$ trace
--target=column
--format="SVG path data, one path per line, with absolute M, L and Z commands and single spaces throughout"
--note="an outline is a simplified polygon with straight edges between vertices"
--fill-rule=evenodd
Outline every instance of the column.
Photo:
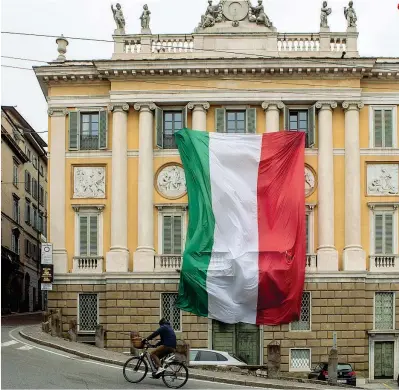
M 66 120 L 67 110 L 59 108 L 51 108 L 47 111 L 50 117 L 51 142 L 50 146 L 49 175 L 50 179 L 49 188 L 49 230 L 50 236 L 49 240 L 53 245 L 53 261 L 55 274 L 63 274 L 68 273 L 69 269 L 68 264 L 68 258 L 66 248 L 65 216 L 66 212 L 66 172 L 65 164 L 66 142 Z
M 129 254 L 127 242 L 127 184 L 128 180 L 127 169 L 127 116 L 130 106 L 126 103 L 118 103 L 109 106 L 109 110 L 113 112 L 112 141 L 112 163 L 111 198 L 111 246 L 110 250 L 106 255 L 106 272 L 127 272 L 129 263 Z
M 319 245 L 317 254 L 318 258 L 317 267 L 319 271 L 338 271 L 338 254 L 334 244 L 334 178 L 333 155 L 333 123 L 332 119 L 333 109 L 337 107 L 337 103 L 332 101 L 321 101 L 316 103 L 316 108 L 319 109 L 318 118 L 318 137 L 319 141 L 318 150 L 318 239 Z
M 360 130 L 359 121 L 359 110 L 365 105 L 359 101 L 345 101 L 342 105 L 345 111 L 345 246 L 343 254 L 343 264 L 344 270 L 353 271 L 362 271 L 366 270 L 366 255 L 361 245 L 361 209 L 360 205 L 361 199 L 360 157 L 359 134 Z
M 138 175 L 138 246 L 134 255 L 134 271 L 145 272 L 153 271 L 154 267 L 154 216 L 153 193 L 153 182 L 154 178 L 153 165 L 153 151 L 154 147 L 153 142 L 154 122 L 152 110 L 155 110 L 156 106 L 152 103 L 136 103 L 134 106 L 135 110 L 139 111 L 139 152 Z
M 210 107 L 210 104 L 207 102 L 190 102 L 187 106 L 188 109 L 193 110 L 192 115 L 192 129 L 195 130 L 206 131 L 207 129 L 207 122 L 206 124 L 207 116 L 207 111 Z
M 280 128 L 280 121 L 279 119 L 280 115 L 280 110 L 284 108 L 284 104 L 280 101 L 266 101 L 262 103 L 262 107 L 265 111 L 266 115 L 266 123 L 265 132 L 268 133 L 275 132 L 279 132 Z

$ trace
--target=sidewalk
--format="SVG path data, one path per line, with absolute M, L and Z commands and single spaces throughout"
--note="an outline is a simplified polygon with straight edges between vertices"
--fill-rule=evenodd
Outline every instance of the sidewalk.
M 19 333 L 21 337 L 33 342 L 67 352 L 82 357 L 106 363 L 122 366 L 128 358 L 125 354 L 120 353 L 98 348 L 93 346 L 57 338 L 42 332 L 41 325 L 34 325 L 23 328 Z M 222 372 L 205 370 L 193 369 L 189 369 L 190 378 L 244 386 L 259 387 L 274 389 L 307 389 L 311 390 L 316 389 L 320 390 L 325 389 L 329 389 L 333 390 L 347 388 L 347 386 L 329 386 L 325 383 L 317 384 L 286 380 L 275 380 L 252 376 L 237 374 L 230 372 L 226 373 Z

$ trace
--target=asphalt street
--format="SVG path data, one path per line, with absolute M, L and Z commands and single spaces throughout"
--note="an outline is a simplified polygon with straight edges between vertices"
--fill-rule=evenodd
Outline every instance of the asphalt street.
M 127 383 L 123 376 L 121 367 L 97 362 L 82 358 L 47 347 L 40 346 L 21 338 L 18 333 L 18 329 L 24 325 L 34 323 L 33 317 L 26 320 L 22 318 L 2 319 L 1 338 L 1 388 L 6 389 L 140 389 L 155 389 L 166 388 L 162 380 L 146 379 L 140 384 Z M 190 379 L 183 389 L 238 389 L 243 387 Z

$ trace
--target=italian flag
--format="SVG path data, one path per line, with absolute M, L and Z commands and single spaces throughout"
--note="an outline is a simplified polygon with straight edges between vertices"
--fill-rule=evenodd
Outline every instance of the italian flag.
M 281 132 L 258 135 L 252 134 L 231 134 L 211 133 L 184 129 L 176 133 L 176 140 L 186 176 L 189 205 L 189 219 L 186 244 L 181 272 L 177 305 L 182 310 L 230 324 L 239 323 L 274 325 L 292 322 L 299 318 L 305 274 L 305 229 L 304 160 L 305 134 L 298 132 Z

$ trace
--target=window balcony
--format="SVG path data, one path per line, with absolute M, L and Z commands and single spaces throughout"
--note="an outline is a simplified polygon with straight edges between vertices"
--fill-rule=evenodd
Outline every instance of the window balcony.
M 399 272 L 399 255 L 391 254 L 375 254 L 369 256 L 370 260 L 370 266 L 369 268 L 370 272 Z
M 182 255 L 173 255 L 167 254 L 169 255 L 156 255 L 154 261 L 154 270 L 157 272 L 179 272 L 181 268 L 182 262 Z
M 315 254 L 306 254 L 306 269 L 305 267 L 306 272 L 316 272 L 317 270 L 317 255 Z
M 103 271 L 103 257 L 93 256 L 85 256 L 81 257 L 74 257 L 73 260 L 73 273 L 90 274 L 98 273 L 102 273 Z

